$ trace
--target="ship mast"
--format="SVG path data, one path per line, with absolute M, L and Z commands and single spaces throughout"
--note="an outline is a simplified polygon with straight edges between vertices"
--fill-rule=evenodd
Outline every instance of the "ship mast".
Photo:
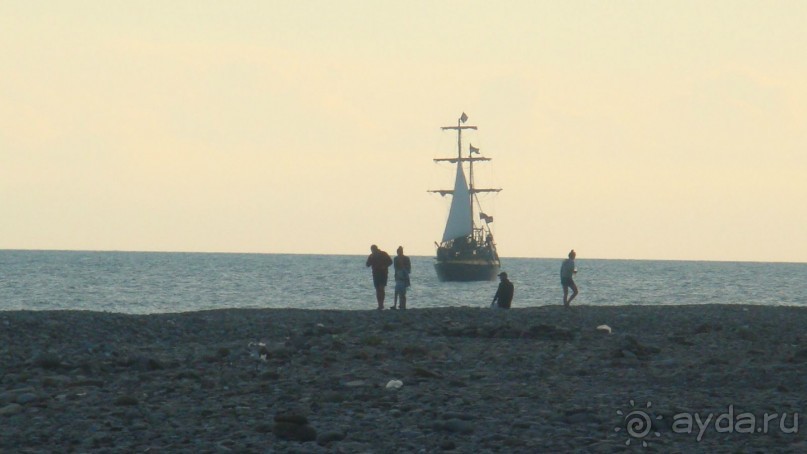
M 456 162 L 460 165 L 467 159 L 462 159 L 462 142 L 461 135 L 463 129 L 477 130 L 477 126 L 465 125 L 463 124 L 468 120 L 468 116 L 463 112 L 459 118 L 456 127 L 453 126 L 441 127 L 442 130 L 457 130 L 457 139 L 458 153 Z M 473 231 L 474 223 L 474 215 L 473 200 L 474 196 L 473 187 L 473 160 L 469 152 L 468 162 L 469 160 L 469 202 L 471 206 L 470 215 L 470 225 Z M 452 159 L 445 159 L 449 161 L 455 161 Z
M 470 211 L 471 219 L 471 224 L 473 230 L 475 228 L 474 205 L 474 200 L 475 196 L 474 189 L 473 163 L 473 162 L 472 158 L 470 161 L 469 162 L 469 195 L 471 207 L 471 213 Z M 472 157 L 472 152 L 469 147 L 468 159 Z
M 470 231 L 472 235 L 475 230 L 474 213 L 474 199 L 476 194 L 482 192 L 498 192 L 502 189 L 485 188 L 483 189 L 475 188 L 474 184 L 473 165 L 474 161 L 490 161 L 490 158 L 480 156 L 476 157 L 472 156 L 474 152 L 479 153 L 479 150 L 469 144 L 469 153 L 467 157 L 462 157 L 462 131 L 466 129 L 473 130 L 477 130 L 477 126 L 465 125 L 469 117 L 463 112 L 459 118 L 456 126 L 451 126 L 441 127 L 442 130 L 457 130 L 457 158 L 438 158 L 433 160 L 436 162 L 445 162 L 456 163 L 459 167 L 464 162 L 469 162 L 469 181 L 468 194 L 470 207 L 469 220 Z M 431 190 L 428 192 L 438 193 L 443 196 L 449 194 L 456 196 L 454 189 L 444 189 L 442 190 Z M 489 228 L 486 221 L 485 225 L 489 233 Z

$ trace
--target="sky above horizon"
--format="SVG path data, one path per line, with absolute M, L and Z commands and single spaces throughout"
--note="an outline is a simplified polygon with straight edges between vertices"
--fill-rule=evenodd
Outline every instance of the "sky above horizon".
M 493 161 L 478 170 L 479 184 L 504 188 L 500 194 L 482 196 L 502 257 L 563 257 L 574 247 L 579 259 L 594 258 L 807 262 L 807 2 L 711 1 L 508 1 L 307 1 L 37 2 L 10 0 L 0 3 L 0 249 L 34 249 L 366 254 L 373 243 L 392 253 L 401 244 L 409 255 L 431 255 L 442 234 L 450 200 L 426 191 L 452 187 L 453 169 L 431 159 L 456 154 L 456 137 L 439 127 L 454 125 L 463 111 L 479 129 L 466 137 Z

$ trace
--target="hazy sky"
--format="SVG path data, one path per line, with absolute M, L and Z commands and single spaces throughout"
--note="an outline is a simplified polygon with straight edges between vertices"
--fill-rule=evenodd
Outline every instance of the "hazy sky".
M 807 261 L 807 2 L 801 1 L 365 1 L 1 1 L 0 9 L 0 248 L 366 254 L 372 242 L 391 252 L 401 243 L 410 255 L 431 255 L 443 231 L 449 200 L 425 191 L 451 187 L 454 170 L 431 159 L 455 154 L 455 136 L 438 128 L 454 124 L 463 110 L 480 129 L 469 137 L 492 160 L 480 183 L 504 188 L 498 196 L 485 196 L 501 256 L 562 257 L 573 247 L 584 258 Z

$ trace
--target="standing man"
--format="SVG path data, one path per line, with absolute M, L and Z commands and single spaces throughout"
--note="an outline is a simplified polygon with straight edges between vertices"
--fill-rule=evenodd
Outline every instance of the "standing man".
M 577 271 L 575 264 L 575 260 L 576 254 L 574 250 L 571 250 L 568 255 L 568 259 L 564 260 L 561 267 L 560 274 L 561 282 L 563 290 L 563 302 L 565 307 L 568 308 L 571 302 L 578 294 L 578 289 L 573 279 L 573 276 Z M 568 296 L 568 291 L 570 287 L 573 292 L 570 298 Z
M 492 308 L 509 309 L 514 295 L 514 286 L 512 282 L 508 280 L 508 276 L 506 272 L 502 272 L 498 275 L 500 278 L 500 283 L 494 296 L 491 305 Z M 498 300 L 498 307 L 496 304 Z
M 385 297 L 385 288 L 388 278 L 388 268 L 393 263 L 387 252 L 381 250 L 375 245 L 371 245 L 371 252 L 366 262 L 366 267 L 372 267 L 372 273 L 373 281 L 376 292 L 376 297 L 379 310 L 383 310 Z
M 402 246 L 399 246 L 397 250 L 397 255 L 393 260 L 395 283 L 395 289 L 394 304 L 392 308 L 395 310 L 400 297 L 400 309 L 405 310 L 407 301 L 406 294 L 407 288 L 410 284 L 411 263 L 410 258 L 404 255 Z

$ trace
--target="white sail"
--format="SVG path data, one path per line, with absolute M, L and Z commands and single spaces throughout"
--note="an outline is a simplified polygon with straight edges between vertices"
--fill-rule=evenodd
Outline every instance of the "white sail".
M 453 196 L 448 219 L 443 236 L 442 242 L 465 236 L 472 234 L 472 209 L 469 189 L 465 177 L 461 162 L 457 162 L 457 171 Z

